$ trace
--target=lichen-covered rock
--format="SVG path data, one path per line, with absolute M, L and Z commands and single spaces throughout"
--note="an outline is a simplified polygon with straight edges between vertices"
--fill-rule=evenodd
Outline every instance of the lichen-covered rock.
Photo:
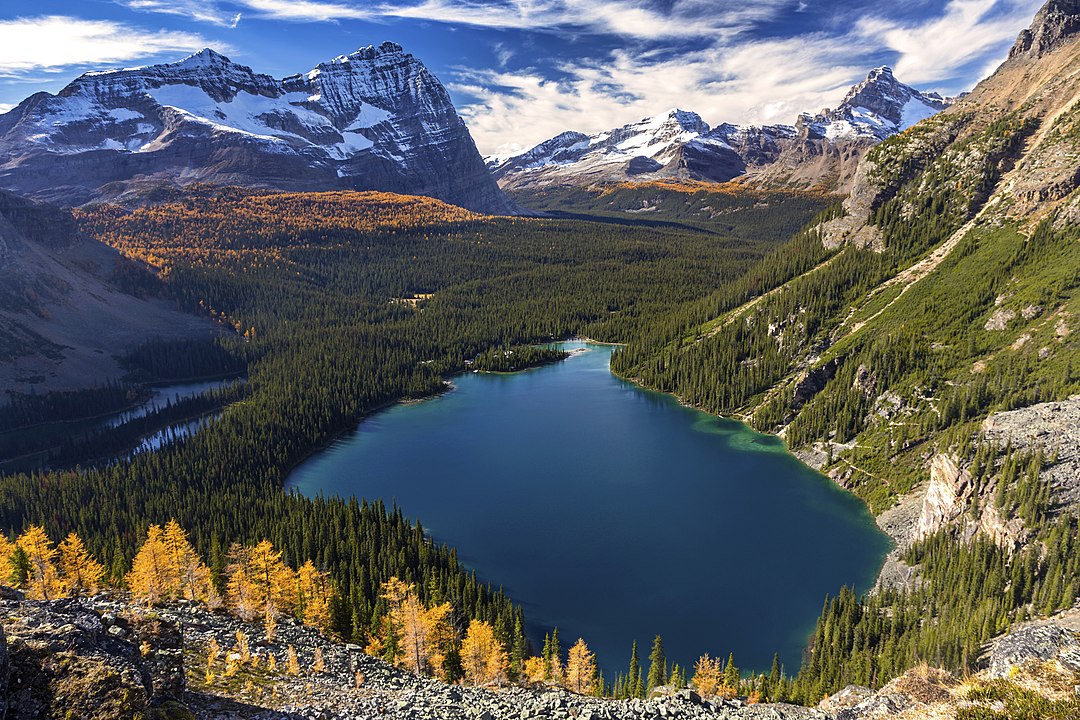
M 1080 639 L 1077 634 L 1080 620 L 1075 610 L 1047 621 L 1038 621 L 1021 625 L 994 641 L 984 659 L 988 676 L 992 678 L 1009 678 L 1020 666 L 1033 661 L 1041 662 L 1056 661 L 1064 671 L 1080 673 Z
M 175 698 L 168 698 L 155 693 L 154 649 L 147 639 L 139 640 L 138 624 L 118 617 L 105 622 L 86 600 L 67 599 L 55 601 L 0 601 L 0 624 L 6 637 L 10 671 L 6 697 L 6 720 L 41 718 L 93 718 L 97 720 L 127 720 L 141 716 L 147 720 L 192 717 Z M 160 632 L 156 637 L 176 639 L 179 633 Z

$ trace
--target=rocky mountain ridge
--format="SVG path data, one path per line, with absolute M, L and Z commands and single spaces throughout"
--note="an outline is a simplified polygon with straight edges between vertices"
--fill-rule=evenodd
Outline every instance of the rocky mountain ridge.
M 155 183 L 182 185 L 197 181 L 291 190 L 369 189 L 430 196 L 489 214 L 516 211 L 488 175 L 465 124 L 456 111 L 444 86 L 419 60 L 395 44 L 388 42 L 322 63 L 310 71 L 277 80 L 207 49 L 174 63 L 128 69 L 85 73 L 55 95 L 37 93 L 0 117 L 0 186 L 30 196 L 70 205 L 118 197 Z
M 673 178 L 721 182 L 739 178 L 793 186 L 827 185 L 834 189 L 843 189 L 855 159 L 872 145 L 948 107 L 953 100 L 916 90 L 898 81 L 888 66 L 871 70 L 866 79 L 851 88 L 837 109 L 801 115 L 795 125 L 741 126 L 725 123 L 711 128 L 698 114 L 679 109 L 591 136 L 575 132 L 565 132 L 516 156 L 487 158 L 488 166 L 502 186 L 509 189 L 559 184 L 584 185 L 611 182 Z
M 813 708 L 702 696 L 690 689 L 658 688 L 648 700 L 611 700 L 578 695 L 560 688 L 511 686 L 479 688 L 447 684 L 404 671 L 361 652 L 360 647 L 338 642 L 285 618 L 269 640 L 262 625 L 242 622 L 227 614 L 189 603 L 153 608 L 132 604 L 121 595 L 47 601 L 24 600 L 21 594 L 4 587 L 0 601 L 0 709 L 12 720 L 40 717 L 93 717 L 103 720 L 137 717 L 156 720 L 256 718 L 260 720 L 341 720 L 361 718 L 464 720 L 540 719 L 635 720 L 655 717 L 694 720 L 859 720 L 886 717 L 927 717 L 975 704 L 965 698 L 965 690 L 976 685 L 937 670 L 917 669 L 876 691 L 850 686 Z M 1040 678 L 1067 678 L 1080 667 L 1076 612 L 1018 628 L 988 647 L 980 678 L 1022 678 L 1033 672 Z M 269 659 L 287 656 L 289 647 L 296 652 L 297 666 L 293 671 Z M 221 650 L 212 657 L 211 642 Z

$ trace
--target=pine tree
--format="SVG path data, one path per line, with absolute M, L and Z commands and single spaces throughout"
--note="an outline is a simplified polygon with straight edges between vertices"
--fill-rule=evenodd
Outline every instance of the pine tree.
M 723 685 L 728 688 L 736 695 L 739 693 L 740 683 L 740 674 L 738 669 L 734 662 L 733 653 L 729 653 L 729 657 L 725 666 Z
M 563 680 L 563 668 L 561 658 L 561 650 L 557 627 L 553 629 L 545 658 L 547 662 L 548 670 L 546 675 L 546 679 L 557 684 L 561 684 Z
M 668 677 L 668 670 L 666 657 L 661 636 L 657 635 L 654 639 L 649 658 L 650 662 L 650 667 L 648 677 L 647 690 L 650 694 L 654 688 L 666 685 Z
M 634 640 L 632 646 L 632 650 L 626 682 L 626 689 L 627 697 L 636 698 L 644 697 L 644 686 L 642 680 L 642 672 L 639 659 L 636 640 Z
M 105 568 L 90 555 L 79 536 L 72 531 L 59 545 L 60 567 L 69 594 L 77 597 L 84 594 L 91 595 L 97 592 L 105 575 Z
M 668 683 L 676 690 L 686 687 L 686 683 L 685 670 L 676 662 L 672 667 Z
M 524 670 L 524 662 L 528 652 L 528 643 L 524 633 L 520 616 L 516 617 L 512 639 L 509 663 L 510 663 L 509 670 L 511 680 L 517 680 L 522 677 Z

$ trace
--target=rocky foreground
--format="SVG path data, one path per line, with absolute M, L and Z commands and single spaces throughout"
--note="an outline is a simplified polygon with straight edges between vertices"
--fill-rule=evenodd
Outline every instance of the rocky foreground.
M 660 689 L 648 700 L 616 701 L 580 696 L 558 688 L 535 687 L 477 688 L 449 685 L 405 672 L 361 652 L 358 646 L 332 641 L 311 629 L 283 619 L 269 642 L 262 627 L 198 605 L 181 604 L 151 610 L 131 605 L 119 596 L 29 602 L 10 590 L 0 602 L 0 621 L 4 641 L 0 646 L 0 716 L 13 720 L 33 718 L 139 718 L 154 720 L 205 718 L 311 719 L 330 720 L 353 718 L 524 720 L 531 718 L 599 719 L 714 718 L 757 720 L 856 720 L 887 717 L 955 717 L 956 709 L 978 703 L 967 698 L 978 684 L 1005 677 L 1018 684 L 1034 678 L 1041 694 L 1072 704 L 1080 678 L 1080 610 L 1020 628 L 998 640 L 988 651 L 985 669 L 978 680 L 962 681 L 945 672 L 918 668 L 874 693 L 860 687 L 848 687 L 813 709 L 779 704 L 749 704 L 739 699 L 703 698 L 691 690 Z M 299 669 L 292 675 L 285 663 L 289 645 L 296 649 Z M 245 659 L 236 633 L 243 632 L 252 659 Z M 208 664 L 208 650 L 214 639 L 222 651 Z M 317 671 L 320 654 L 325 667 Z

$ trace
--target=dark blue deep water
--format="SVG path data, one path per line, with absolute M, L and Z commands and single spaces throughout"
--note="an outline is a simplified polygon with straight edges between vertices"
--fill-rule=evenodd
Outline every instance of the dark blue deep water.
M 644 661 L 654 634 L 662 634 L 669 658 L 688 666 L 703 652 L 726 657 L 732 650 L 740 667 L 767 670 L 775 651 L 793 674 L 825 597 L 850 584 L 861 590 L 871 585 L 889 544 L 861 502 L 788 454 L 778 439 L 679 405 L 673 398 L 640 389 L 609 374 L 610 346 L 565 344 L 583 352 L 555 365 L 509 375 L 467 374 L 456 379 L 454 391 L 420 404 L 394 406 L 363 421 L 357 429 L 298 467 L 289 483 L 306 494 L 325 493 L 396 501 L 408 516 L 420 519 L 437 540 L 456 546 L 464 562 L 524 604 L 533 640 L 557 625 L 565 648 L 581 635 L 598 656 L 609 680 L 626 665 L 632 640 L 637 638 Z

